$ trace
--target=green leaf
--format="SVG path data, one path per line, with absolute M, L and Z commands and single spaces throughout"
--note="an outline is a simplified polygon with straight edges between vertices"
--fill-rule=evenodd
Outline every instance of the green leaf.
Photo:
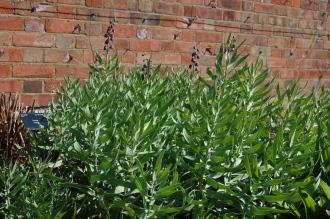
M 291 212 L 288 210 L 282 210 L 274 208 L 266 207 L 257 207 L 253 206 L 252 209 L 254 215 L 259 216 L 264 216 L 272 214 L 287 214 Z
M 330 200 L 330 188 L 328 184 L 324 181 L 321 179 L 320 182 L 320 186 L 322 189 L 328 200 Z

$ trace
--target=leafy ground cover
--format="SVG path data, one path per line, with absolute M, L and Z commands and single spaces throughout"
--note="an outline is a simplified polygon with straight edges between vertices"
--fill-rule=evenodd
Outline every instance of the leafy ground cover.
M 330 217 L 330 202 L 329 174 L 330 166 L 330 92 L 322 90 L 308 94 L 295 83 L 283 92 L 269 78 L 267 70 L 263 69 L 260 58 L 250 64 L 246 62 L 247 56 L 238 55 L 239 46 L 235 47 L 230 37 L 219 51 L 214 71 L 208 70 L 209 79 L 202 78 L 185 70 L 179 70 L 168 75 L 162 75 L 160 66 L 154 69 L 149 66 L 128 74 L 124 73 L 116 58 L 106 61 L 98 57 L 97 63 L 91 67 L 92 77 L 82 85 L 79 81 L 67 80 L 66 89 L 58 93 L 59 101 L 51 106 L 48 129 L 44 129 L 34 141 L 28 162 L 11 164 L 4 161 L 1 167 L 0 184 L 0 212 L 7 217 L 56 218 L 322 218 Z

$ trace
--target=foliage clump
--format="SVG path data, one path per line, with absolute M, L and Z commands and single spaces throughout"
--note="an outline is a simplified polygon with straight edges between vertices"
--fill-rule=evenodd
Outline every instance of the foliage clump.
M 52 207 L 47 210 L 48 216 L 118 218 L 282 218 L 292 217 L 319 218 L 329 216 L 330 196 L 329 180 L 330 160 L 330 100 L 329 92 L 323 90 L 307 94 L 295 83 L 283 92 L 273 85 L 259 58 L 252 64 L 246 62 L 247 57 L 239 54 L 239 46 L 234 46 L 231 37 L 219 50 L 214 70 L 208 69 L 208 80 L 184 71 L 179 71 L 165 76 L 160 73 L 160 66 L 154 69 L 148 64 L 147 74 L 139 69 L 129 74 L 123 73 L 116 58 L 106 62 L 98 57 L 98 63 L 91 67 L 92 77 L 82 85 L 79 81 L 67 81 L 66 89 L 59 93 L 59 102 L 52 105 L 48 128 L 41 136 L 35 150 L 39 155 L 43 149 L 49 155 L 38 163 L 38 156 L 33 173 L 26 171 L 27 179 L 35 180 L 33 184 L 23 183 L 17 193 L 22 201 L 17 206 L 32 216 L 38 216 L 46 204 Z M 38 183 L 43 188 L 37 197 Z M 51 190 L 43 189 L 50 184 Z M 5 180 L 4 174 L 0 180 Z

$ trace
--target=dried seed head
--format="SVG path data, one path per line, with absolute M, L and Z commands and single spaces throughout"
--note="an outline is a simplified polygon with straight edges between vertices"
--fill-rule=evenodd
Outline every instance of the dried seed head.
M 196 45 L 195 47 L 194 45 L 191 59 L 191 64 L 189 65 L 189 69 L 193 69 L 191 70 L 198 72 L 199 70 L 199 65 L 198 60 L 200 59 L 199 50 Z
M 114 40 L 115 26 L 113 22 L 111 22 L 104 36 L 106 39 L 104 45 L 104 50 L 108 52 L 109 49 L 113 49 L 114 45 Z

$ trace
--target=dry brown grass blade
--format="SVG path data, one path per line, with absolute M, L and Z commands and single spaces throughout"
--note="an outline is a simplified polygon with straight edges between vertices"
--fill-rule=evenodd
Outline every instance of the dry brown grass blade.
M 20 99 L 18 95 L 6 94 L 1 93 L 0 96 L 0 156 L 6 159 L 20 160 L 24 160 L 24 152 L 30 150 L 31 146 L 28 142 L 27 135 L 27 131 L 22 123 L 20 118 L 19 113 L 25 110 L 20 102 Z

